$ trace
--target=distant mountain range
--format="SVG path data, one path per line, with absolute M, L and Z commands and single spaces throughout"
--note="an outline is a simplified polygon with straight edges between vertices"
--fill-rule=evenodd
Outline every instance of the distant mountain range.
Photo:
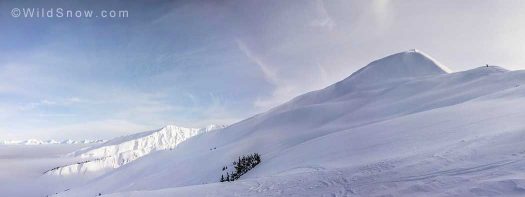
M 57 144 L 83 144 L 102 143 L 108 141 L 106 140 L 73 140 L 69 139 L 65 140 L 51 140 L 53 139 L 48 140 L 32 139 L 28 139 L 26 140 L 6 140 L 0 141 L 0 145 L 36 145 Z

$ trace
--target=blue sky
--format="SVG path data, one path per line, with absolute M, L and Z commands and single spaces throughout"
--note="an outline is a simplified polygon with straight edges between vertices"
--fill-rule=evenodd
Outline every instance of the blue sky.
M 261 1 L 189 1 L 29 1 L 25 2 L 1 1 L 0 9 L 0 139 L 49 138 L 63 139 L 106 138 L 157 128 L 167 124 L 196 127 L 212 123 L 229 124 L 267 110 L 300 94 L 324 87 L 344 78 L 371 61 L 393 53 L 414 48 L 424 51 L 453 70 L 465 70 L 490 63 L 503 66 L 509 69 L 521 69 L 525 62 L 524 50 L 525 20 L 524 3 L 518 0 L 501 2 L 485 0 L 447 1 L 382 0 L 372 1 L 319 0 Z M 109 19 L 63 18 L 14 18 L 9 14 L 13 8 L 113 9 L 128 10 L 130 17 Z

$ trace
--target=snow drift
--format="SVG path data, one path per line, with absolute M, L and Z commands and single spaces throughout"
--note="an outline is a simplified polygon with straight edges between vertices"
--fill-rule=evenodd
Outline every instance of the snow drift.
M 393 195 L 414 196 L 524 195 L 525 148 L 522 144 L 525 139 L 523 119 L 525 115 L 525 71 L 508 71 L 499 67 L 482 67 L 466 71 L 451 73 L 449 69 L 419 51 L 413 50 L 392 55 L 373 62 L 340 82 L 320 90 L 302 95 L 269 111 L 244 120 L 219 131 L 193 137 L 171 151 L 160 151 L 142 158 L 98 178 L 87 185 L 62 192 L 58 196 L 92 196 L 99 193 L 120 196 L 233 196 L 272 196 L 295 195 L 370 196 Z M 223 167 L 240 156 L 252 153 L 261 153 L 262 162 L 234 183 L 218 183 Z

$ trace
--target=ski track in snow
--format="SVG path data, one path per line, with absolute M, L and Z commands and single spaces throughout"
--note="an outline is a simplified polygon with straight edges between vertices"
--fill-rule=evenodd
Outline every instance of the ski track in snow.
M 413 181 L 426 179 L 433 178 L 439 176 L 451 176 L 460 175 L 464 174 L 477 172 L 491 169 L 506 165 L 517 162 L 516 160 L 511 160 L 509 161 L 501 161 L 487 164 L 479 165 L 471 167 L 463 168 L 452 169 L 448 170 L 438 171 L 426 174 L 412 176 L 402 177 L 401 179 L 392 181 L 393 182 Z

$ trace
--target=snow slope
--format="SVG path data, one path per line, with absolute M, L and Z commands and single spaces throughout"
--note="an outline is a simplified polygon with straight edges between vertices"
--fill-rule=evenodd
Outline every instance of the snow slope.
M 525 89 L 522 85 L 525 81 L 525 71 L 508 71 L 499 67 L 482 67 L 465 71 L 452 73 L 445 67 L 423 53 L 413 50 L 392 55 L 373 62 L 344 80 L 323 89 L 302 95 L 265 113 L 260 114 L 232 125 L 220 131 L 197 136 L 180 144 L 175 150 L 156 152 L 104 175 L 84 186 L 60 193 L 59 196 L 91 196 L 99 193 L 120 196 L 279 196 L 285 195 L 306 196 L 378 196 L 383 195 L 406 196 L 467 196 L 492 195 L 525 196 L 525 147 L 522 143 L 525 139 Z M 224 165 L 229 165 L 240 156 L 255 152 L 262 154 L 262 163 L 234 183 L 218 183 Z
M 352 74 L 345 82 L 353 84 L 364 84 L 369 85 L 379 83 L 383 83 L 404 78 L 408 78 L 449 73 L 452 71 L 424 53 L 416 50 L 417 49 L 412 49 L 412 50 L 392 55 L 386 57 L 372 62 L 366 66 Z
M 102 143 L 106 141 L 104 140 L 70 140 L 72 139 L 57 141 L 59 140 L 45 140 L 33 139 L 30 139 L 26 140 L 6 140 L 0 141 L 0 145 L 35 145 L 54 144 L 83 144 Z
M 180 127 L 172 125 L 168 125 L 160 129 L 121 137 L 93 146 L 75 152 L 69 155 L 77 157 L 82 161 L 73 164 L 56 168 L 46 172 L 46 174 L 66 176 L 84 174 L 90 172 L 96 172 L 101 173 L 121 166 L 153 152 L 163 150 L 175 148 L 180 143 L 194 136 L 209 132 L 218 129 L 226 127 L 222 125 L 210 125 L 204 128 L 190 128 Z

